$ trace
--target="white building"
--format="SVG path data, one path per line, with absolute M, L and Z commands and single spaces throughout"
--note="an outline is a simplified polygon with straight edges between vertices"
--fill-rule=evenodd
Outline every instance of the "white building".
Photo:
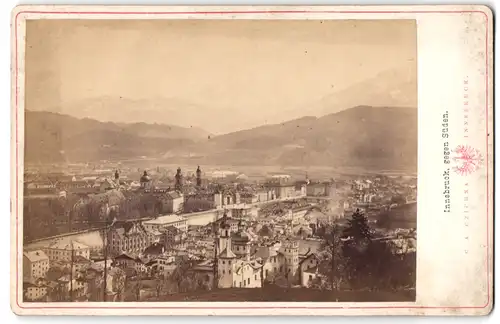
M 165 194 L 164 199 L 164 207 L 163 212 L 168 213 L 177 213 L 181 212 L 182 206 L 184 202 L 184 198 L 183 194 L 176 191 L 172 191 Z
M 299 279 L 298 277 L 299 261 L 299 255 L 298 242 L 286 239 L 284 242 L 277 242 L 267 245 L 258 247 L 253 257 L 260 259 L 263 266 L 263 280 L 274 281 L 279 278 L 283 278 L 290 284 L 296 283 Z
M 302 287 L 307 287 L 317 278 L 321 276 L 318 271 L 319 263 L 319 259 L 317 255 L 313 253 L 308 254 L 300 263 L 300 271 L 301 275 L 300 282 Z
M 48 287 L 46 285 L 33 283 L 29 282 L 25 282 L 23 283 L 23 287 L 24 297 L 29 301 L 37 301 L 41 299 L 46 296 L 48 291 Z
M 249 255 L 246 251 L 241 253 L 242 259 L 238 259 L 237 255 L 233 251 L 230 225 L 226 223 L 226 219 L 224 219 L 221 224 L 218 246 L 218 251 L 221 251 L 218 257 L 218 288 L 225 288 L 237 287 L 246 288 L 259 288 L 262 284 L 262 265 L 255 260 L 250 260 Z
M 116 253 L 123 253 L 123 252 L 135 254 L 141 253 L 145 249 L 156 239 L 157 233 L 153 231 L 147 231 L 141 224 L 134 222 L 127 223 L 111 228 L 109 232 L 109 243 L 111 252 Z
M 237 260 L 233 265 L 233 280 L 232 287 L 247 288 L 260 288 L 262 285 L 262 277 L 261 279 L 262 271 L 262 266 L 258 261 Z
M 143 225 L 147 231 L 157 231 L 164 232 L 169 226 L 173 226 L 178 229 L 182 232 L 186 232 L 188 228 L 187 221 L 185 217 L 177 215 L 166 215 L 160 216 L 158 218 L 150 220 L 143 222 Z
M 86 259 L 90 259 L 90 249 L 88 246 L 74 240 L 68 239 L 59 239 L 46 248 L 46 253 L 50 261 L 61 261 L 70 262 L 77 256 L 81 256 Z
M 38 278 L 44 278 L 46 274 L 49 269 L 49 257 L 41 250 L 37 250 L 35 251 L 23 252 L 23 277 L 24 281 L 34 282 Z

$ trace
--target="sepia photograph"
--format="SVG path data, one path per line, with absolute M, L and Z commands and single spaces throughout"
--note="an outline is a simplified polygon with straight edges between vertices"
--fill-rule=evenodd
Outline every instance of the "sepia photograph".
M 24 121 L 22 212 L 22 299 L 23 303 L 100 302 L 409 302 L 416 301 L 418 120 L 417 105 L 417 24 L 415 19 L 281 19 L 35 19 L 26 21 Z

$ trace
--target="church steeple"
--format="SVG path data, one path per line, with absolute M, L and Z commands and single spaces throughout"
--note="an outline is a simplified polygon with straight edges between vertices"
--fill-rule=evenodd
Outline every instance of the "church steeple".
M 178 167 L 177 172 L 175 176 L 175 190 L 180 191 L 182 191 L 182 178 L 183 178 L 181 169 L 182 168 Z
M 224 209 L 224 214 L 223 212 L 222 220 L 220 226 L 222 228 L 223 228 L 227 227 L 227 211 L 228 210 Z
M 240 232 L 240 233 L 244 231 L 244 225 L 242 220 L 240 219 L 238 223 L 238 232 Z
M 196 171 L 196 183 L 197 187 L 201 187 L 201 174 L 202 172 L 199 165 Z
M 225 250 L 232 253 L 231 247 L 230 226 L 227 221 L 227 213 L 225 209 L 220 225 L 219 234 L 219 250 L 221 253 Z

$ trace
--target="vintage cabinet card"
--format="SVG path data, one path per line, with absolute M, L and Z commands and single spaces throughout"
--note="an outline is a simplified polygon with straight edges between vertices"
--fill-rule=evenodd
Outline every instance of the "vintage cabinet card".
M 484 6 L 228 7 L 20 6 L 12 12 L 12 205 L 11 305 L 16 315 L 80 315 L 486 315 L 492 310 L 493 102 L 492 11 Z

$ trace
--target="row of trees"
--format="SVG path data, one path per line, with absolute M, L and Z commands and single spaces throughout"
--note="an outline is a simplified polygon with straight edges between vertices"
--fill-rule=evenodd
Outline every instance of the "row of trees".
M 396 253 L 394 244 L 390 241 L 380 240 L 375 238 L 364 214 L 357 210 L 348 221 L 347 226 L 342 228 L 338 226 L 331 226 L 324 234 L 325 243 L 322 250 L 321 257 L 327 273 L 327 279 L 321 285 L 332 289 L 348 288 L 353 289 L 369 289 L 373 290 L 384 289 L 414 288 L 416 281 L 416 253 Z

